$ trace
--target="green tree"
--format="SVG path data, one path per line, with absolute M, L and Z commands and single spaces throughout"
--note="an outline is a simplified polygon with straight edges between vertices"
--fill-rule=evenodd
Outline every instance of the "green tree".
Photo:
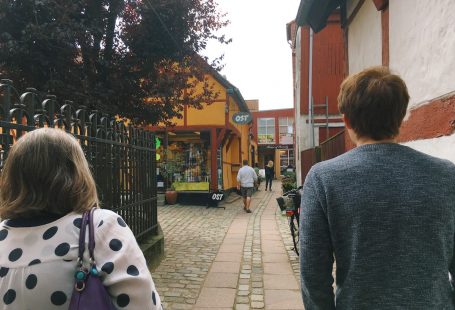
M 82 104 L 110 114 L 118 114 L 131 119 L 136 123 L 156 123 L 180 115 L 185 105 L 201 108 L 200 104 L 215 99 L 217 95 L 204 76 L 207 70 L 220 70 L 222 57 L 215 59 L 207 66 L 208 59 L 197 54 L 205 49 L 209 40 L 218 40 L 222 45 L 230 42 L 225 37 L 217 34 L 228 22 L 225 15 L 220 13 L 214 0 L 76 0 L 69 1 L 51 0 L 0 0 L 0 77 L 12 79 L 19 89 L 32 86 L 45 93 L 52 93 L 61 99 L 72 100 L 77 105 Z M 191 91 L 197 83 L 204 86 L 202 93 Z M 146 100 L 152 98 L 160 100 Z

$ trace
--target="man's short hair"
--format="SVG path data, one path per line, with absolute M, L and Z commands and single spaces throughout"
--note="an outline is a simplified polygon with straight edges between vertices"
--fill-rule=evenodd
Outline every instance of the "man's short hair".
M 248 165 L 248 163 L 249 163 L 247 159 L 244 159 L 243 161 L 243 165 Z
M 338 97 L 338 106 L 340 113 L 344 114 L 356 134 L 360 137 L 365 137 L 380 140 L 396 137 L 403 119 L 406 114 L 407 107 L 409 100 L 409 96 L 406 85 L 402 79 L 396 74 L 392 74 L 388 68 L 380 66 L 366 69 L 360 72 L 346 78 L 341 85 Z

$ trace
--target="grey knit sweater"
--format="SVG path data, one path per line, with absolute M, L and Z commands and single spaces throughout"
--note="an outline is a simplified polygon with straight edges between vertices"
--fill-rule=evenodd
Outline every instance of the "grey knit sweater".
M 310 171 L 305 181 L 302 201 L 300 235 L 302 295 L 306 310 L 323 309 L 453 309 L 453 291 L 449 278 L 449 270 L 453 275 L 455 270 L 454 251 L 455 223 L 455 165 L 449 161 L 435 158 L 398 144 L 386 143 L 360 146 L 336 158 L 316 164 Z M 332 263 L 336 258 L 336 292 L 334 297 L 333 291 Z

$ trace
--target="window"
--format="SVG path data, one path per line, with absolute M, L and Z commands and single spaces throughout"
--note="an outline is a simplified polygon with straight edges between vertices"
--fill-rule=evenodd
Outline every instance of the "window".
M 258 118 L 258 144 L 274 144 L 275 142 L 275 119 L 273 118 Z
M 294 135 L 293 133 L 294 123 L 294 118 L 292 117 L 280 117 L 279 120 L 279 143 L 282 144 L 293 144 L 293 139 Z
M 280 171 L 283 173 L 287 171 L 288 169 L 293 170 L 294 170 L 295 166 L 294 154 L 294 150 L 292 149 L 289 149 L 285 150 L 280 150 Z

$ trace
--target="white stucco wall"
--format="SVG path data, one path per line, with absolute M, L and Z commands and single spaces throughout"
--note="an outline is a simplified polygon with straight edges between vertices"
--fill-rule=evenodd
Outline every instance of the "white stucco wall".
M 294 89 L 296 101 L 295 112 L 296 143 L 295 150 L 295 160 L 297 171 L 300 172 L 301 162 L 300 153 L 304 150 L 308 149 L 312 147 L 311 142 L 311 127 L 308 123 L 308 115 L 301 115 L 300 107 L 301 105 L 301 101 L 307 104 L 308 98 L 300 98 L 301 90 L 301 74 L 308 74 L 308 72 L 301 72 L 301 61 L 302 63 L 301 54 L 302 43 L 301 40 L 301 28 L 299 28 L 297 32 L 296 41 L 295 75 L 296 73 Z M 301 185 L 303 181 L 301 179 L 300 173 L 297 173 L 297 184 Z M 316 145 L 319 140 L 318 130 L 315 128 L 315 139 Z
M 349 74 L 355 73 L 367 67 L 374 66 L 382 64 L 382 42 L 381 19 L 381 13 L 377 11 L 373 1 L 367 0 L 362 6 L 351 23 L 348 28 L 348 40 Z
M 421 140 L 407 142 L 403 144 L 413 148 L 417 150 L 430 155 L 436 157 L 447 159 L 455 163 L 455 133 L 450 136 L 446 136 L 437 138 Z
M 446 94 L 455 91 L 455 0 L 439 0 L 435 1 L 421 0 L 400 0 L 398 1 L 389 1 L 389 36 L 390 68 L 400 74 L 406 83 L 411 97 L 409 108 L 416 107 L 427 102 L 427 101 Z

